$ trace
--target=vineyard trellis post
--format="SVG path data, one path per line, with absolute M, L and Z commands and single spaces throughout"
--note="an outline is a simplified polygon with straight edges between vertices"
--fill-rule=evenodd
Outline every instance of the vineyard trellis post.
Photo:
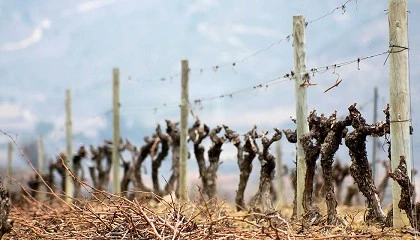
M 377 144 L 377 137 L 373 136 L 372 143 L 373 147 L 372 148 L 372 172 L 374 183 L 376 179 L 376 174 L 377 170 L 376 168 L 377 162 L 376 164 L 377 158 L 376 160 Z M 377 121 L 377 114 L 378 96 L 378 89 L 376 86 L 374 89 L 374 97 L 373 116 L 373 122 L 376 123 Z
M 114 67 L 113 72 L 113 140 L 112 157 L 113 179 L 113 193 L 118 195 L 121 191 L 120 180 L 120 164 L 119 160 L 120 160 L 119 156 L 120 136 L 120 118 L 119 87 L 119 69 Z
M 295 89 L 296 112 L 297 144 L 297 186 L 296 190 L 297 192 L 296 198 L 297 209 L 297 216 L 298 218 L 304 214 L 303 202 L 304 182 L 305 184 L 306 164 L 304 151 L 299 139 L 301 135 L 308 133 L 309 129 L 307 119 L 308 115 L 307 104 L 306 85 L 304 84 L 309 82 L 309 74 L 306 73 L 306 48 L 305 29 L 306 25 L 304 16 L 293 16 L 293 35 L 294 57 L 294 67 Z
M 411 156 L 411 143 L 410 134 L 411 128 L 409 79 L 408 52 L 408 32 L 407 9 L 407 0 L 389 0 L 389 7 L 388 11 L 389 23 L 389 43 L 390 47 L 389 64 L 389 80 L 390 102 L 390 124 L 391 146 L 391 171 L 394 172 L 400 161 L 400 156 L 404 156 L 407 164 L 407 172 L 411 181 L 411 171 L 412 167 Z M 396 228 L 404 227 L 408 223 L 406 215 L 398 206 L 400 200 L 401 190 L 400 186 L 396 181 L 392 181 L 393 220 L 393 226 Z
M 40 134 L 37 140 L 37 147 L 38 171 L 40 175 L 44 174 L 45 168 L 45 155 L 43 138 L 42 134 Z M 39 189 L 41 192 L 37 194 L 38 199 L 40 200 L 44 200 L 46 195 L 45 194 L 46 190 L 47 190 L 46 186 L 42 184 Z
M 8 155 L 7 170 L 7 174 L 10 178 L 12 174 L 13 174 L 13 170 L 12 166 L 13 162 L 13 155 L 14 151 L 13 142 L 9 142 L 8 145 Z M 8 177 L 4 182 L 6 188 L 6 190 L 9 185 L 10 187 L 10 181 Z
M 43 137 L 41 134 L 38 138 L 37 142 L 37 146 L 38 164 L 38 172 L 41 174 L 43 174 L 45 170 L 45 166 L 44 149 Z
M 188 138 L 187 140 L 188 132 L 188 114 L 189 104 L 188 95 L 188 91 L 189 71 L 188 60 L 182 60 L 181 63 L 181 112 L 180 147 L 180 161 L 179 184 L 179 195 L 181 199 L 186 200 L 188 196 L 187 189 L 187 169 L 188 147 Z
M 73 195 L 73 190 L 74 188 L 72 184 L 71 177 L 69 172 L 70 171 L 73 171 L 73 165 L 71 160 L 72 158 L 72 124 L 71 97 L 71 90 L 67 88 L 66 93 L 66 99 L 65 103 L 66 115 L 66 149 L 67 155 L 65 163 L 67 167 L 70 170 L 65 172 L 65 181 L 66 181 L 65 185 L 66 201 L 71 203 Z

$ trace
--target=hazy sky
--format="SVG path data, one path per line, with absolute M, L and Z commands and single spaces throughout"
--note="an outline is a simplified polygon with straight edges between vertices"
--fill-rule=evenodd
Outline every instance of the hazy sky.
M 339 7 L 346 1 L 329 0 L 317 1 L 261 1 L 243 0 L 221 1 L 217 0 L 177 1 L 104 0 L 100 1 L 4 0 L 0 3 L 0 78 L 2 89 L 0 97 L 0 129 L 17 137 L 18 143 L 24 144 L 43 133 L 48 157 L 56 155 L 58 151 L 65 149 L 64 112 L 64 98 L 67 87 L 72 90 L 74 149 L 83 144 L 97 144 L 112 136 L 112 117 L 110 113 L 112 106 L 112 68 L 119 67 L 121 74 L 121 92 L 122 136 L 130 139 L 138 145 L 142 144 L 143 137 L 152 133 L 157 123 L 163 124 L 165 119 L 177 120 L 179 116 L 180 84 L 180 61 L 188 58 L 191 69 L 190 80 L 190 99 L 195 114 L 211 127 L 224 123 L 243 133 L 256 124 L 259 128 L 271 131 L 273 127 L 286 128 L 294 127 L 289 117 L 294 114 L 294 86 L 292 81 L 281 79 L 265 87 L 267 81 L 281 76 L 293 69 L 293 54 L 292 39 L 286 39 L 292 32 L 292 16 L 303 14 L 309 23 L 306 34 L 308 69 L 344 62 L 388 51 L 388 39 L 387 0 L 355 0 L 348 2 L 344 9 Z M 384 65 L 386 54 L 360 63 L 348 65 L 338 69 L 313 76 L 311 81 L 317 85 L 308 88 L 308 108 L 329 115 L 336 109 L 340 116 L 346 115 L 348 106 L 355 102 L 363 106 L 362 112 L 370 123 L 372 119 L 374 86 L 379 88 L 379 119 L 383 120 L 382 110 L 388 101 L 388 64 Z M 415 148 L 420 143 L 415 131 L 420 125 L 416 120 L 419 113 L 415 104 L 420 100 L 418 95 L 420 70 L 415 67 L 419 59 L 420 29 L 416 26 L 419 21 L 420 0 L 411 0 L 409 6 L 410 62 L 413 124 L 415 132 L 413 136 L 413 149 L 414 159 L 420 155 Z M 220 171 L 236 171 L 235 149 L 227 144 L 222 155 L 225 163 Z M 294 154 L 294 146 L 283 141 L 286 163 L 291 164 Z M 263 88 L 220 98 L 216 96 L 254 86 L 262 84 Z M 0 139 L 0 158 L 5 160 L 8 138 L 3 135 Z M 324 90 L 334 84 L 338 76 L 343 80 L 339 87 L 324 94 Z M 347 149 L 342 146 L 339 155 L 346 159 Z M 386 152 L 380 146 L 378 156 L 384 159 Z M 194 105 L 194 99 L 213 99 Z

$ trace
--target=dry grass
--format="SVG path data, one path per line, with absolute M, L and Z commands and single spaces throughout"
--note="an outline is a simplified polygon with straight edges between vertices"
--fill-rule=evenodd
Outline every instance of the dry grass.
M 11 233 L 5 235 L 5 239 L 357 239 L 413 239 L 409 233 L 388 229 L 381 229 L 371 226 L 366 226 L 363 222 L 363 211 L 359 208 L 340 208 L 341 212 L 346 211 L 345 218 L 350 224 L 346 227 L 342 227 L 323 225 L 308 227 L 303 227 L 299 220 L 292 221 L 284 216 L 290 216 L 291 208 L 284 208 L 282 212 L 275 212 L 268 214 L 240 212 L 236 212 L 233 206 L 228 205 L 220 201 L 204 202 L 179 202 L 170 197 L 163 199 L 156 196 L 151 200 L 147 198 L 132 201 L 122 197 L 101 192 L 101 200 L 74 200 L 72 204 L 67 204 L 57 199 L 48 203 L 42 203 L 32 199 L 26 199 L 26 202 L 19 205 L 14 205 L 9 218 L 16 220 Z

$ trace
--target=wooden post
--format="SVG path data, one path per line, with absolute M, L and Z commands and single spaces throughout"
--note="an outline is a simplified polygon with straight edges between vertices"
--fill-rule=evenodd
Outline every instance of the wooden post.
M 410 105 L 409 75 L 408 60 L 408 35 L 407 12 L 407 0 L 389 0 L 389 39 L 390 45 L 389 68 L 390 109 L 391 156 L 391 171 L 395 170 L 399 164 L 400 156 L 404 156 L 406 160 L 408 173 L 411 180 L 412 161 L 411 163 L 411 150 L 410 127 L 411 122 Z M 401 189 L 396 181 L 392 181 L 393 218 L 393 224 L 395 228 L 401 228 L 408 224 L 406 214 L 399 209 L 398 205 L 400 198 Z
M 377 168 L 376 170 L 377 161 L 376 157 L 377 149 L 377 137 L 373 136 L 372 143 L 372 172 L 374 181 L 375 183 L 376 177 Z M 377 114 L 378 96 L 378 90 L 376 86 L 374 89 L 374 98 L 373 117 L 373 123 L 376 123 L 377 121 Z
M 42 178 L 42 175 L 45 171 L 45 154 L 44 148 L 43 137 L 44 136 L 40 135 L 37 140 L 37 150 L 38 158 L 37 156 L 38 162 L 38 172 L 41 176 Z M 37 199 L 43 201 L 45 198 L 45 193 L 47 190 L 46 186 L 43 184 L 41 184 L 39 189 L 41 192 L 37 194 Z
M 71 113 L 72 115 L 71 106 L 71 90 L 67 88 L 66 93 L 66 99 L 65 103 L 66 113 L 66 141 L 67 149 L 66 147 L 67 153 L 66 164 L 67 168 L 71 171 L 73 171 L 72 152 L 72 118 Z M 66 188 L 65 186 L 66 200 L 67 202 L 71 202 L 72 200 L 74 188 L 72 182 L 72 178 L 68 171 L 66 171 L 65 174 Z
M 120 146 L 120 118 L 119 87 L 119 69 L 114 67 L 113 72 L 113 149 L 112 154 L 113 176 L 113 193 L 118 194 L 121 192 L 120 179 L 119 144 Z
M 13 166 L 12 168 L 13 160 L 13 154 L 14 150 L 13 146 L 13 142 L 9 142 L 8 145 L 8 155 L 7 170 L 7 174 L 10 178 L 12 176 L 13 172 Z M 4 183 L 6 190 L 11 184 L 9 179 L 4 179 Z
M 308 116 L 307 103 L 306 87 L 304 84 L 309 76 L 306 72 L 306 49 L 305 26 L 305 20 L 304 16 L 293 16 L 293 35 L 294 57 L 294 74 L 295 82 L 296 114 L 297 136 L 297 195 L 296 199 L 297 209 L 297 218 L 301 217 L 304 213 L 303 202 L 303 196 L 305 180 L 306 168 L 305 156 L 303 148 L 299 140 L 300 136 L 309 132 L 309 129 L 307 120 Z
M 281 208 L 285 205 L 284 194 L 284 190 L 283 192 L 284 187 L 282 174 L 283 170 L 283 166 L 282 151 L 281 141 L 278 141 L 276 147 L 277 162 L 276 165 L 277 187 L 276 185 L 277 191 L 277 206 Z
M 38 138 L 37 144 L 38 164 L 38 172 L 41 174 L 43 174 L 45 170 L 45 164 L 44 151 L 44 147 L 43 138 L 41 134 Z
M 188 198 L 187 179 L 187 168 L 188 146 L 187 138 L 188 134 L 188 114 L 189 104 L 188 95 L 188 91 L 189 71 L 188 60 L 182 60 L 181 63 L 182 78 L 181 81 L 181 112 L 180 147 L 180 162 L 179 185 L 179 193 L 180 199 L 185 200 Z

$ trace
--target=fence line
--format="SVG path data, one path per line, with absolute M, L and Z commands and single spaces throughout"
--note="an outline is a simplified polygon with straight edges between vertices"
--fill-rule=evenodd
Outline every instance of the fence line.
M 293 71 L 285 73 L 281 76 L 247 87 L 225 93 L 207 97 L 202 97 L 192 100 L 192 101 L 196 107 L 197 105 L 200 109 L 203 108 L 203 102 L 207 102 L 219 99 L 227 98 L 231 98 L 238 94 L 249 92 L 263 88 L 267 88 L 271 86 L 288 82 L 293 79 Z M 389 51 L 385 51 L 379 53 L 370 55 L 365 57 L 359 57 L 355 59 L 319 67 L 312 68 L 307 70 L 307 73 L 313 76 L 316 74 L 323 74 L 329 71 L 332 71 L 338 75 L 335 71 L 340 68 L 349 65 L 357 63 L 357 69 L 360 70 L 360 63 L 363 61 L 389 54 Z M 127 108 L 131 108 L 136 112 L 153 111 L 155 114 L 163 109 L 170 109 L 179 108 L 179 103 L 171 103 L 165 102 L 156 106 L 145 106 L 142 104 L 128 105 L 122 104 L 121 107 L 123 108 L 122 113 L 127 113 Z M 334 87 L 337 87 L 341 80 L 338 79 L 336 83 L 325 91 L 326 92 L 330 90 Z M 312 86 L 317 84 L 312 83 L 308 83 L 307 86 Z
M 199 98 L 193 101 L 196 103 L 201 103 L 205 101 L 211 101 L 217 99 L 228 97 L 232 97 L 237 94 L 258 89 L 265 87 L 268 88 L 269 86 L 285 82 L 288 80 L 286 79 L 292 80 L 293 75 L 293 71 L 284 75 L 256 85 L 231 92 L 220 95 L 204 98 Z M 377 54 L 370 55 L 366 57 L 360 57 L 356 59 L 338 63 L 327 65 L 327 66 L 312 68 L 306 71 L 314 76 L 316 74 L 322 74 L 331 70 L 335 71 L 338 68 L 356 63 L 358 64 L 358 68 L 360 71 L 360 64 L 362 61 L 378 57 L 389 53 L 389 51 L 385 51 Z M 315 84 L 308 83 L 307 87 Z
M 314 74 L 316 73 L 321 74 L 326 72 L 332 69 L 335 71 L 338 68 L 355 63 L 357 63 L 357 67 L 359 71 L 360 69 L 360 62 L 364 61 L 365 60 L 381 56 L 387 54 L 388 54 L 391 52 L 389 50 L 376 54 L 371 55 L 366 57 L 362 57 L 352 60 L 344 62 L 333 64 L 327 65 L 322 67 L 314 68 L 310 69 L 308 72 L 312 73 L 310 74 Z
M 231 98 L 238 94 L 249 92 L 260 89 L 287 82 L 293 79 L 292 78 L 294 73 L 291 71 L 290 73 L 286 73 L 282 76 L 274 78 L 264 82 L 244 88 L 230 92 L 213 96 L 197 98 L 192 101 L 193 105 L 194 105 L 200 109 L 204 107 L 202 102 L 207 102 L 212 101 L 218 99 Z M 380 53 L 367 56 L 347 61 L 309 69 L 306 71 L 314 76 L 316 74 L 322 74 L 329 71 L 334 71 L 335 74 L 336 69 L 349 65 L 357 63 L 357 67 L 360 71 L 360 63 L 365 60 L 378 57 L 389 54 L 389 51 L 385 51 Z M 158 106 L 130 105 L 121 105 L 123 114 L 127 114 L 127 108 L 133 109 L 133 111 L 138 112 L 151 111 L 155 114 L 164 109 L 172 109 L 179 108 L 179 103 L 163 103 Z M 83 136 L 85 130 L 92 126 L 87 126 L 73 135 L 73 139 Z M 112 109 L 89 117 L 89 118 L 106 116 L 108 114 L 112 111 Z M 57 130 L 63 132 L 64 130 L 64 126 Z M 193 108 L 192 104 L 189 105 Z

